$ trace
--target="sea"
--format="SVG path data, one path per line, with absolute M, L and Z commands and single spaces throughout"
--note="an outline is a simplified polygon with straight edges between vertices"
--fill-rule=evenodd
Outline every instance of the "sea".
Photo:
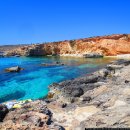
M 114 60 L 115 59 L 109 58 L 95 58 L 97 59 L 89 58 L 83 58 L 65 57 L 61 57 L 49 56 L 47 57 L 1 57 L 0 60 L 0 103 L 12 100 L 18 100 L 33 99 L 33 100 L 46 97 L 49 91 L 49 90 L 48 86 L 53 83 L 58 83 L 63 81 L 72 79 L 76 78 L 80 76 L 86 76 L 91 73 L 101 68 L 108 63 Z M 5 69 L 14 66 L 19 66 L 25 69 L 19 72 L 5 72 Z M 54 63 L 59 62 L 63 64 L 65 65 L 42 66 L 44 65 L 41 64 L 56 64 Z

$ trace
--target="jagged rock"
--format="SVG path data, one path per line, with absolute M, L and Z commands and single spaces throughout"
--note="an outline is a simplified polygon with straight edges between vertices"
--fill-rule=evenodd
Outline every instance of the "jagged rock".
M 103 75 L 98 73 L 93 73 L 95 74 L 88 75 L 83 77 L 77 78 L 73 80 L 69 80 L 59 83 L 60 84 L 55 83 L 49 86 L 50 90 L 50 91 L 54 93 L 54 97 L 56 100 L 56 98 L 61 96 L 69 98 L 70 97 L 79 97 L 84 94 L 84 92 L 88 91 L 89 90 L 93 89 L 100 86 L 104 84 L 104 82 L 98 82 L 103 79 L 101 78 L 104 78 L 104 73 Z
M 79 96 L 83 95 L 84 92 L 82 88 L 80 88 L 73 86 L 71 88 L 67 86 L 67 87 L 64 88 L 64 91 L 66 95 L 67 98 L 67 96 L 70 97 L 81 97 Z
M 81 100 L 82 101 L 88 101 L 89 102 L 95 98 L 99 95 L 106 92 L 107 91 L 107 87 L 105 86 L 99 86 L 101 87 L 97 87 L 93 89 L 87 91 L 82 95 Z
M 79 96 L 83 95 L 84 92 L 83 91 L 81 88 L 76 88 L 78 89 L 73 89 L 71 93 L 72 96 L 75 97 L 81 97 Z
M 99 70 L 99 72 L 100 76 L 104 77 L 108 76 L 109 73 L 110 75 L 110 71 L 107 69 L 106 68 Z
M 0 104 L 0 122 L 2 122 L 4 118 L 9 111 L 7 107 L 4 105 Z
M 71 128 L 75 130 L 88 128 L 115 127 L 117 128 L 128 127 L 130 126 L 130 120 L 129 116 L 130 110 L 130 91 L 129 82 L 125 81 L 130 78 L 130 65 L 124 65 L 125 60 L 119 64 L 112 63 L 112 65 L 124 66 L 121 70 L 117 68 L 115 74 L 112 73 L 113 70 L 109 70 L 107 69 L 95 72 L 92 74 L 71 80 L 69 80 L 59 83 L 55 83 L 50 86 L 50 91 L 55 94 L 52 99 L 47 99 L 50 101 L 46 104 L 45 100 L 38 100 L 25 104 L 19 109 L 11 109 L 4 119 L 2 123 L 0 123 L 0 129 L 6 128 L 11 129 L 18 129 L 22 130 L 29 129 L 40 130 L 44 129 L 47 130 L 56 129 L 60 130 L 66 128 L 70 129 Z M 109 74 L 111 74 L 112 78 L 109 78 Z M 118 76 L 114 75 L 118 73 Z M 66 105 L 67 102 L 67 107 Z
M 112 64 L 119 65 L 126 65 L 124 66 L 130 65 L 130 60 L 129 60 L 120 59 L 113 62 L 115 63 Z
M 47 107 L 44 102 L 45 101 L 36 100 L 38 101 L 30 102 L 24 105 L 19 109 L 10 110 L 10 111 L 6 116 L 4 119 L 4 124 L 3 122 L 1 126 L 0 124 L 0 129 L 7 128 L 14 129 L 12 128 L 16 129 L 19 129 L 24 130 L 29 127 L 30 129 L 39 130 L 45 129 L 49 130 L 48 125 L 52 124 L 51 123 L 52 112 L 51 114 L 51 112 Z
M 22 70 L 22 68 L 18 66 L 14 67 L 6 68 L 5 71 L 7 72 L 18 72 Z

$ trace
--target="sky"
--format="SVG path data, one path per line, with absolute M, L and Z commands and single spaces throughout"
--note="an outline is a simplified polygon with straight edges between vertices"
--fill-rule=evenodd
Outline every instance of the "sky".
M 49 42 L 65 40 L 73 39 L 84 38 L 95 36 L 115 34 L 126 33 L 130 33 L 130 0 L 0 0 L 0 45 L 9 44 L 27 44 L 34 43 Z

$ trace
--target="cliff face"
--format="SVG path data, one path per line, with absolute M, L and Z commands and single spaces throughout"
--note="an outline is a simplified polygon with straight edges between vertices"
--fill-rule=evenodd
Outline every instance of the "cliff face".
M 48 43 L 46 44 L 41 44 L 22 47 L 18 49 L 17 48 L 17 53 L 23 55 L 35 56 L 44 55 L 67 55 L 65 54 L 72 55 L 82 55 L 88 53 L 94 52 L 96 53 L 100 53 L 106 56 L 111 56 L 121 54 L 129 54 L 130 52 L 130 35 L 126 34 L 119 34 L 117 35 L 103 36 L 99 37 L 87 38 L 82 39 L 65 41 Z

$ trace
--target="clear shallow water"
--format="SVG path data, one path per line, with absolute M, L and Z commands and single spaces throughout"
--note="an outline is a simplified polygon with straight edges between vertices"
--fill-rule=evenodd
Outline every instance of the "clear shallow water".
M 12 57 L 8 58 L 0 58 L 0 102 L 3 102 L 16 99 L 18 100 L 29 99 L 35 99 L 42 98 L 46 96 L 48 92 L 48 87 L 51 83 L 56 82 L 60 82 L 64 80 L 75 78 L 82 75 L 93 72 L 102 66 L 113 60 L 108 58 L 102 59 L 91 59 L 81 58 L 55 57 Z M 9 67 L 16 66 L 18 66 L 17 65 L 23 68 L 24 68 L 24 70 L 18 73 L 10 73 L 4 72 L 4 69 Z M 59 61 L 65 64 L 64 66 L 52 66 L 48 67 L 44 66 L 41 66 L 41 63 L 54 63 L 56 62 Z

